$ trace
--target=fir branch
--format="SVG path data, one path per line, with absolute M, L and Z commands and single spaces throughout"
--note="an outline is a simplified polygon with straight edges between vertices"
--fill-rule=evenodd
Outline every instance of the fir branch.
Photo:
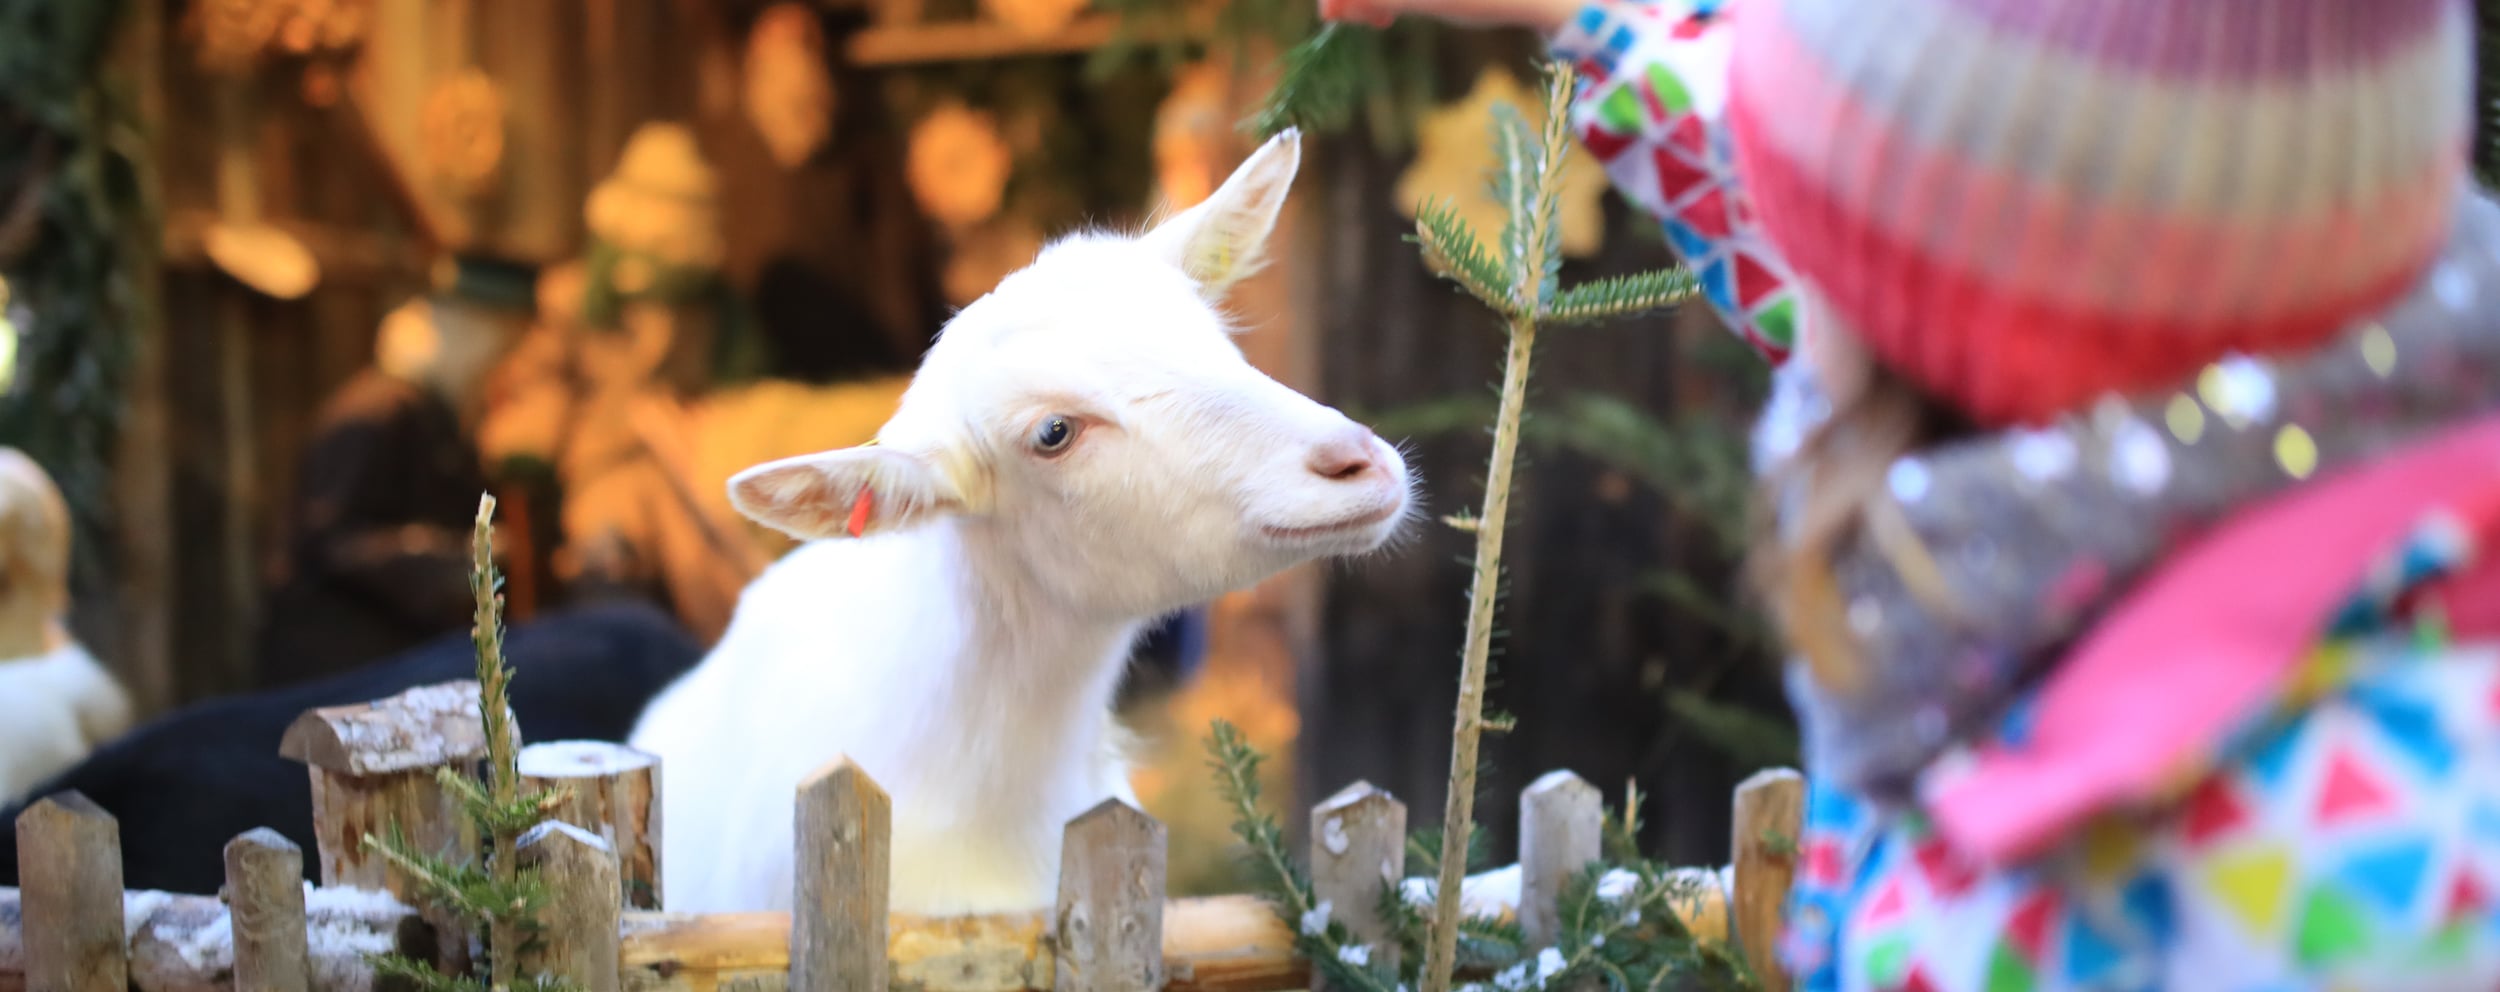
M 1579 324 L 1623 317 L 1671 308 L 1691 298 L 1698 290 L 1697 280 L 1688 270 L 1677 268 L 1610 277 L 1572 287 L 1556 294 L 1539 317 L 1549 323 Z
M 487 986 L 471 977 L 445 975 L 426 963 L 397 954 L 368 955 L 366 959 L 375 972 L 376 987 L 389 987 L 393 985 L 419 992 L 488 992 Z
M 1431 198 L 1417 209 L 1416 233 L 1410 240 L 1420 246 L 1422 259 L 1429 270 L 1456 283 L 1483 304 L 1507 316 L 1516 292 L 1508 267 L 1492 258 L 1450 202 Z
M 382 838 L 368 832 L 360 838 L 361 848 L 380 856 L 415 883 L 426 901 L 449 908 L 467 917 L 483 918 L 502 907 L 502 893 L 495 888 L 492 877 L 472 866 L 454 864 L 440 858 L 418 851 L 405 835 L 399 823 L 391 822 Z
M 1496 103 L 1491 109 L 1494 120 L 1493 131 L 1499 165 L 1492 174 L 1490 195 L 1504 208 L 1504 224 L 1500 237 L 1501 264 L 1513 277 L 1511 285 L 1516 289 L 1521 281 L 1517 275 L 1538 259 L 1546 217 L 1539 209 L 1545 192 L 1538 146 L 1529 125 L 1517 109 L 1505 103 Z M 1507 316 L 1531 310 L 1515 291 L 1498 306 Z
M 1218 792 L 1234 811 L 1233 833 L 1247 846 L 1251 865 L 1261 885 L 1284 903 L 1281 908 L 1298 918 L 1312 910 L 1309 881 L 1285 851 L 1281 828 L 1260 805 L 1261 789 L 1257 773 L 1262 757 L 1229 721 L 1216 720 L 1206 741 L 1211 766 L 1218 774 Z
M 1366 45 L 1368 30 L 1332 22 L 1285 53 L 1278 81 L 1248 124 L 1262 140 L 1295 126 L 1318 134 L 1340 130 L 1350 120 L 1359 101 L 1366 47 L 1377 49 L 1376 38 Z
M 1553 220 L 1568 133 L 1558 121 L 1566 116 L 1574 73 L 1558 64 L 1550 77 L 1546 108 L 1548 125 L 1532 166 L 1522 164 L 1518 125 L 1496 124 L 1505 159 L 1504 176 L 1514 177 L 1511 193 L 1513 225 L 1525 229 L 1505 242 L 1515 246 L 1514 257 L 1505 259 L 1510 278 L 1509 341 L 1478 528 L 1443 829 L 1444 835 L 1432 931 L 1419 984 L 1424 992 L 1448 992 L 1455 973 L 1467 845 L 1473 831 L 1473 803 L 1480 744 L 1485 727 L 1483 700 L 1490 662 L 1505 526 L 1537 327 L 1536 318 L 1560 260 Z M 1517 121 L 1514 111 L 1501 120 Z
M 1342 923 L 1332 918 L 1330 905 L 1314 901 L 1309 879 L 1291 859 L 1275 819 L 1261 808 L 1258 767 L 1263 759 L 1228 721 L 1216 720 L 1206 741 L 1211 767 L 1217 772 L 1219 793 L 1234 810 L 1233 832 L 1245 843 L 1253 872 L 1284 924 L 1294 933 L 1295 947 L 1334 988 L 1372 992 L 1400 992 L 1396 975 L 1381 962 L 1372 962 Z
M 461 802 L 490 846 L 483 865 L 457 864 L 414 848 L 398 822 L 389 823 L 384 836 L 364 835 L 361 843 L 415 882 L 425 900 L 485 930 L 487 979 L 438 975 L 432 968 L 408 959 L 374 959 L 376 969 L 408 980 L 427 992 L 469 992 L 473 990 L 555 992 L 572 988 L 569 982 L 544 976 L 519 976 L 519 955 L 539 940 L 548 892 L 537 872 L 519 865 L 517 837 L 546 819 L 567 793 L 559 788 L 521 794 L 517 758 L 519 732 L 512 722 L 508 693 L 511 669 L 503 655 L 502 579 L 493 562 L 493 497 L 481 496 L 472 545 L 471 590 L 476 603 L 472 633 L 480 691 L 479 712 L 488 747 L 487 778 L 482 785 L 454 768 L 438 769 L 437 780 Z

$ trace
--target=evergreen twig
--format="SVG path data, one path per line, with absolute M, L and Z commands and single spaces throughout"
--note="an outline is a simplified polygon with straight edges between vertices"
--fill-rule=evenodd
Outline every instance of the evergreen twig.
M 558 979 L 519 975 L 518 955 L 537 938 L 548 892 L 534 870 L 519 865 L 518 837 L 548 818 L 567 793 L 562 788 L 521 794 L 517 758 L 520 736 L 512 722 L 508 695 L 511 670 L 503 653 L 502 578 L 493 561 L 493 496 L 482 496 L 473 532 L 471 590 L 476 605 L 472 633 L 480 695 L 480 717 L 488 748 L 487 775 L 482 784 L 453 768 L 438 769 L 437 778 L 461 803 L 489 846 L 483 864 L 455 864 L 417 849 L 397 821 L 386 825 L 384 835 L 364 834 L 361 843 L 408 877 L 427 901 L 485 930 L 487 979 L 443 974 L 429 964 L 396 955 L 378 955 L 371 959 L 378 974 L 407 979 L 424 992 L 568 992 L 572 986 Z
M 517 730 L 511 726 L 508 698 L 509 669 L 503 657 L 502 578 L 493 561 L 493 496 L 483 495 L 473 527 L 471 589 L 475 604 L 473 638 L 476 650 L 481 717 L 489 755 L 489 801 L 470 806 L 486 824 L 493 848 L 488 863 L 498 887 L 514 890 L 521 878 L 516 846 L 520 832 L 544 819 L 536 803 L 518 803 Z M 489 915 L 492 988 L 510 989 L 517 974 L 517 951 L 521 947 L 524 922 L 506 912 Z
M 1760 992 L 1759 985 L 1727 946 L 1694 937 L 1679 915 L 1697 903 L 1698 893 L 1687 876 L 1643 860 L 1627 841 L 1638 826 L 1638 793 L 1631 792 L 1620 815 L 1608 815 L 1609 844 L 1602 863 L 1567 883 L 1559 901 L 1563 926 L 1557 946 L 1530 955 L 1518 923 L 1477 915 L 1457 918 L 1453 973 L 1491 981 L 1491 988 L 1512 992 L 1675 989 L 1696 992 Z M 1401 952 L 1396 970 L 1375 959 L 1335 916 L 1336 908 L 1315 900 L 1309 882 L 1286 849 L 1283 834 L 1259 803 L 1258 768 L 1261 758 L 1228 722 L 1216 721 L 1207 743 L 1220 790 L 1234 811 L 1234 832 L 1243 839 L 1259 885 L 1294 938 L 1294 948 L 1331 987 L 1368 992 L 1405 992 L 1420 985 L 1434 917 L 1406 898 L 1403 886 L 1385 886 L 1372 910 Z M 1427 827 L 1409 838 L 1410 863 L 1437 857 L 1440 835 Z M 1599 882 L 1609 874 L 1629 875 L 1634 883 L 1611 893 Z M 1483 992 L 1486 986 L 1475 983 L 1467 992 Z
M 1547 323 L 1585 323 L 1623 317 L 1670 308 L 1690 299 L 1698 290 L 1697 280 L 1686 270 L 1669 269 L 1612 277 L 1575 286 L 1556 294 L 1540 316 Z
M 1532 152 L 1526 140 L 1526 126 L 1514 110 L 1498 115 L 1496 131 L 1504 160 L 1495 187 L 1509 211 L 1503 240 L 1511 292 L 1497 309 L 1507 321 L 1509 344 L 1495 422 L 1484 501 L 1475 532 L 1477 542 L 1464 647 L 1433 921 L 1420 985 L 1424 992 L 1448 992 L 1456 969 L 1463 879 L 1470 836 L 1480 740 L 1486 729 L 1484 699 L 1508 506 L 1539 314 L 1560 261 L 1554 221 L 1561 165 L 1567 152 L 1566 122 L 1573 75 L 1568 66 L 1556 66 L 1548 81 L 1546 125 Z M 1418 220 L 1419 237 L 1427 243 L 1459 244 L 1464 225 L 1449 217 Z
M 1277 84 L 1248 122 L 1251 129 L 1263 140 L 1294 126 L 1320 134 L 1342 128 L 1352 118 L 1360 97 L 1361 65 L 1366 40 L 1357 36 L 1358 28 L 1332 22 L 1286 52 Z

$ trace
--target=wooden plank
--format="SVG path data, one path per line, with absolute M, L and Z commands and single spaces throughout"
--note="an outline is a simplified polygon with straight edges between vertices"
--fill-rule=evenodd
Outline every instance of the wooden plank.
M 1358 781 L 1314 807 L 1311 813 L 1311 873 L 1314 897 L 1331 905 L 1333 916 L 1345 924 L 1351 934 L 1368 947 L 1372 961 L 1396 969 L 1400 948 L 1387 922 L 1376 912 L 1383 889 L 1396 886 L 1404 877 L 1407 809 L 1403 803 L 1367 782 Z M 1328 984 L 1314 975 L 1314 992 L 1324 992 Z
M 659 863 L 662 823 L 659 796 L 660 764 L 658 757 L 617 743 L 593 741 L 564 741 L 535 744 L 523 749 L 517 760 L 525 791 L 564 787 L 568 793 L 552 812 L 555 819 L 577 826 L 601 839 L 617 856 L 625 908 L 655 910 L 663 906 Z
M 765 992 L 787 986 L 792 913 L 679 914 L 627 912 L 620 927 L 621 986 L 639 992 Z M 957 992 L 1052 987 L 1055 981 L 1050 915 L 1034 912 L 938 919 L 896 913 L 888 919 L 892 988 Z M 1165 908 L 1162 947 L 1169 992 L 1282 992 L 1308 988 L 1308 965 L 1293 954 L 1293 935 L 1264 901 L 1252 895 L 1172 900 Z M 214 992 L 224 988 L 233 963 L 216 949 L 228 924 L 227 909 L 213 897 L 130 891 L 124 895 L 131 947 L 130 987 L 141 992 Z M 307 921 L 324 938 L 311 944 L 315 988 L 360 988 L 370 970 L 364 954 L 387 950 L 423 953 L 406 942 L 422 929 L 413 910 L 385 895 L 344 888 L 316 888 L 306 898 Z M 25 992 L 20 890 L 0 886 L 0 992 Z M 1713 935 L 1727 908 L 1712 885 L 1687 915 L 1698 933 Z M 1009 960 L 1023 961 L 1021 983 L 995 982 Z
M 1734 872 L 1731 919 L 1746 960 L 1771 990 L 1789 988 L 1789 978 L 1779 965 L 1776 952 L 1784 908 L 1794 875 L 1795 845 L 1803 827 L 1804 779 L 1795 769 L 1770 769 L 1758 772 L 1740 784 L 1734 795 L 1732 852 Z
M 1603 802 L 1598 789 L 1570 771 L 1550 771 L 1521 793 L 1520 836 L 1522 877 L 1519 917 L 1530 950 L 1553 946 L 1560 934 L 1559 901 L 1564 884 L 1602 856 Z
M 122 992 L 127 987 L 129 966 L 122 902 L 121 849 L 117 821 L 82 794 L 72 791 L 53 795 L 23 810 L 15 823 L 22 902 L 25 987 L 32 992 Z
M 550 896 L 540 920 L 544 928 L 540 940 L 520 955 L 522 974 L 565 980 L 592 992 L 614 992 L 621 987 L 619 938 L 622 912 L 618 860 L 613 850 L 597 836 L 566 822 L 547 820 L 520 837 L 515 848 L 522 864 L 536 869 Z
M 891 801 L 885 792 L 860 768 L 843 756 L 812 774 L 798 788 L 796 819 L 796 877 L 789 947 L 789 987 L 795 992 L 882 992 L 888 987 L 887 948 L 891 845 Z
M 1116 799 L 1108 799 L 1068 823 L 1063 834 L 1056 923 L 1058 953 L 1055 988 L 1061 992 L 1118 992 L 1162 988 L 1165 983 L 1162 938 L 1166 885 L 1168 839 L 1165 827 L 1149 815 Z
M 229 908 L 234 960 L 234 992 L 310 992 L 310 956 L 300 847 L 265 826 L 237 836 L 223 849 L 227 880 L 225 896 Z
M 1040 35 L 1022 33 L 1002 23 L 982 20 L 892 24 L 882 23 L 854 32 L 844 49 L 850 63 L 871 67 L 1053 55 L 1089 51 L 1107 45 L 1120 34 L 1117 16 L 1097 13 L 1081 15 L 1056 31 Z M 1179 33 L 1189 38 L 1206 37 L 1213 20 L 1211 12 L 1202 9 L 1191 13 Z M 1172 32 L 1148 30 L 1138 32 L 1142 43 L 1155 43 Z

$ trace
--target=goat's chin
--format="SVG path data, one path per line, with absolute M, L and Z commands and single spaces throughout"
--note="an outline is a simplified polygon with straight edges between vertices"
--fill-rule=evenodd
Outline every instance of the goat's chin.
M 1260 525 L 1257 530 L 1261 540 L 1299 559 L 1306 560 L 1367 554 L 1388 544 L 1406 524 L 1411 513 L 1408 503 L 1403 500 L 1332 519 L 1311 523 Z

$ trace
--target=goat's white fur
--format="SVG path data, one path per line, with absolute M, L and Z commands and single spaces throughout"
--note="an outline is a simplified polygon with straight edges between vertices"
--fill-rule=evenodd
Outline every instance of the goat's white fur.
M 1288 133 L 1260 148 L 1212 197 L 1137 238 L 1085 234 L 1058 242 L 950 321 L 874 445 L 766 463 L 731 480 L 732 500 L 747 516 L 808 541 L 748 586 L 722 642 L 646 711 L 631 741 L 664 762 L 663 899 L 668 910 L 700 912 L 787 908 L 793 899 L 793 791 L 814 769 L 847 755 L 892 795 L 893 909 L 934 914 L 1046 906 L 1054 891 L 1063 823 L 1109 796 L 1134 803 L 1110 705 L 1133 639 L 1145 621 L 1318 557 L 1366 553 L 1384 543 L 1409 515 L 1409 474 L 1398 454 L 1363 427 L 1256 371 L 1234 344 L 1215 302 L 1255 264 L 1298 164 L 1298 138 Z M 1074 442 L 1054 456 L 1036 448 L 1036 431 L 1056 417 L 1077 427 Z M 872 494 L 860 540 L 845 536 L 861 490 Z
M 70 517 L 60 493 L 44 470 L 15 448 L 0 448 L 0 806 L 25 797 L 23 793 L 83 760 L 95 747 L 127 730 L 132 710 L 123 689 L 60 625 L 69 602 Z

